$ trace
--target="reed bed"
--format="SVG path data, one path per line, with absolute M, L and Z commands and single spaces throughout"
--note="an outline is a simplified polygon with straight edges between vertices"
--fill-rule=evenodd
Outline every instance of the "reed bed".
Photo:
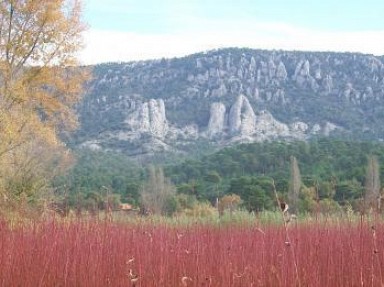
M 286 230 L 282 224 L 242 224 L 238 222 L 231 224 L 204 224 L 172 225 L 142 221 L 126 223 L 103 220 L 73 220 L 66 222 L 54 220 L 11 226 L 3 221 L 0 225 L 0 286 L 7 286 L 163 286 L 311 286 L 384 286 L 384 224 L 379 220 L 366 220 L 362 218 L 359 222 L 347 220 L 336 221 L 326 220 L 291 223 Z

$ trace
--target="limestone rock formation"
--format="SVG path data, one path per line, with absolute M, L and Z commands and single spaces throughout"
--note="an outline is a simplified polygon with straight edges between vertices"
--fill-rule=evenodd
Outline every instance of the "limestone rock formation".
M 230 134 L 234 135 L 239 134 L 244 135 L 248 135 L 252 134 L 255 130 L 255 119 L 256 117 L 251 105 L 246 97 L 242 95 L 240 95 L 232 106 L 229 112 L 229 116 L 228 121 Z
M 289 136 L 289 128 L 287 125 L 280 122 L 275 119 L 270 112 L 269 112 L 265 110 L 260 112 L 256 119 L 255 128 L 255 130 L 258 135 L 262 137 L 262 140 L 269 138 L 284 137 Z
M 331 92 L 333 88 L 333 80 L 331 75 L 326 75 L 322 82 L 323 89 L 324 89 L 327 94 L 331 93 Z
M 136 132 L 146 132 L 152 135 L 163 139 L 168 130 L 168 124 L 166 118 L 164 101 L 161 99 L 156 100 L 152 99 L 148 102 L 140 103 L 136 103 L 133 107 L 133 111 L 127 115 L 125 122 L 129 130 Z
M 149 125 L 151 134 L 152 134 L 158 137 L 163 138 L 168 130 L 168 126 L 165 113 L 165 108 L 164 101 L 161 99 L 157 100 L 151 99 L 148 104 L 149 108 L 148 112 L 149 116 Z
M 210 111 L 210 116 L 208 124 L 208 128 L 207 133 L 209 137 L 213 137 L 215 136 L 223 133 L 226 123 L 226 108 L 224 104 L 219 102 L 214 102 L 216 103 L 212 103 Z
M 188 151 L 188 145 L 207 143 L 213 146 L 221 146 L 238 141 L 253 141 L 296 138 L 307 139 L 315 135 L 346 135 L 362 139 L 369 138 L 384 141 L 384 129 L 380 120 L 384 112 L 384 57 L 354 53 L 275 51 L 230 48 L 200 53 L 176 59 L 167 59 L 122 63 L 111 63 L 94 66 L 94 78 L 86 89 L 87 93 L 78 108 L 81 127 L 73 141 L 74 145 L 95 149 L 118 149 L 125 152 L 151 151 L 151 146 L 158 150 L 173 149 Z
M 327 121 L 324 125 L 317 124 L 313 125 L 312 130 L 311 128 L 310 134 L 315 135 L 322 134 L 320 135 L 328 136 L 333 132 L 337 130 L 342 130 L 342 128 L 333 123 Z
M 355 104 L 359 104 L 361 101 L 360 92 L 354 88 L 352 83 L 348 82 L 345 86 L 345 88 L 343 92 L 342 92 L 340 96 L 344 97 L 347 100 Z
M 297 121 L 291 124 L 290 125 L 290 129 L 294 132 L 306 133 L 307 132 L 309 127 L 308 128 L 308 124 L 305 123 L 300 121 Z
M 285 81 L 287 78 L 288 74 L 286 70 L 286 68 L 283 62 L 281 61 L 280 61 L 277 67 L 276 73 L 276 77 L 281 80 Z

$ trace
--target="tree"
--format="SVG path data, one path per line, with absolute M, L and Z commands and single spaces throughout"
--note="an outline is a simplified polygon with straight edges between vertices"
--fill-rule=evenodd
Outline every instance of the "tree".
M 172 214 L 175 210 L 174 201 L 176 193 L 176 189 L 169 179 L 164 176 L 163 169 L 150 166 L 149 169 L 149 178 L 147 183 L 143 185 L 141 192 L 141 203 L 144 208 L 156 214 Z
M 340 204 L 344 205 L 349 203 L 350 204 L 358 199 L 361 199 L 363 192 L 363 187 L 360 182 L 355 179 L 351 179 L 353 180 L 344 180 L 339 182 L 335 184 L 335 193 L 334 200 L 335 200 Z
M 380 210 L 380 200 L 381 202 L 380 191 L 381 187 L 380 180 L 380 170 L 378 160 L 376 156 L 370 156 L 368 160 L 368 164 L 366 177 L 365 184 L 365 194 L 364 201 L 365 209 L 373 208 L 375 210 Z
M 215 200 L 216 204 L 217 209 L 218 207 L 218 203 L 220 196 L 219 183 L 220 185 L 221 179 L 221 178 L 217 171 L 211 171 L 204 177 L 205 181 L 206 181 L 212 185 L 211 190 L 210 195 L 216 198 Z M 212 188 L 213 186 L 213 190 Z
M 86 29 L 81 20 L 81 5 L 80 0 L 2 0 L 0 4 L 0 163 L 3 168 L 0 171 L 0 191 L 4 192 L 7 179 L 13 178 L 15 172 L 22 173 L 24 166 L 37 156 L 36 148 L 41 157 L 45 157 L 54 150 L 56 154 L 55 159 L 45 163 L 57 165 L 60 161 L 57 155 L 61 154 L 66 156 L 68 152 L 60 140 L 59 135 L 76 127 L 77 120 L 73 108 L 78 101 L 81 92 L 82 84 L 87 77 L 87 71 L 77 68 L 76 54 L 81 47 L 81 33 Z M 43 145 L 44 150 L 38 149 Z
M 256 211 L 256 212 L 271 208 L 273 204 L 272 198 L 269 196 L 272 195 L 270 183 L 269 186 L 265 185 L 265 179 L 246 176 L 243 176 L 239 178 L 235 178 L 231 180 L 229 190 L 228 188 L 227 193 L 239 195 L 243 201 L 243 205 L 247 208 L 248 211 Z
M 291 213 L 297 213 L 298 209 L 298 204 L 299 196 L 301 185 L 301 176 L 296 157 L 292 156 L 290 157 L 291 167 L 290 184 L 288 194 L 288 199 Z
M 218 210 L 220 215 L 223 215 L 225 211 L 225 210 L 229 209 L 231 216 L 233 212 L 233 211 L 238 208 L 238 207 L 242 202 L 242 201 L 239 195 L 235 194 L 230 194 L 232 195 L 225 195 L 222 197 L 220 199 L 218 203 Z

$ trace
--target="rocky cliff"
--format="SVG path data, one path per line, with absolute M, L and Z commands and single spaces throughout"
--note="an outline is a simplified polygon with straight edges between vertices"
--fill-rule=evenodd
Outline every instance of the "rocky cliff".
M 225 145 L 233 143 L 281 139 L 307 139 L 313 136 L 339 136 L 373 140 L 382 140 L 384 136 L 384 69 L 383 58 L 360 54 L 344 53 L 269 51 L 242 49 L 225 49 L 188 56 L 184 58 L 100 65 L 94 67 L 94 79 L 89 85 L 84 100 L 78 108 L 82 127 L 71 141 L 75 144 L 86 147 L 119 150 L 132 154 L 149 153 L 166 150 L 176 151 L 188 150 L 188 146 L 204 141 L 216 145 Z

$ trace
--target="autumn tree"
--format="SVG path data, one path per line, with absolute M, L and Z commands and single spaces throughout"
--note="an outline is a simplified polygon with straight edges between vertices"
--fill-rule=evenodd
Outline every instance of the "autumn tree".
M 239 195 L 235 194 L 230 194 L 232 195 L 225 195 L 222 197 L 220 199 L 218 203 L 218 208 L 219 214 L 220 216 L 224 214 L 225 210 L 229 210 L 229 211 L 232 216 L 233 211 L 238 208 L 238 207 L 242 202 L 242 201 Z
M 24 185 L 31 185 L 27 179 L 48 178 L 56 168 L 51 168 L 52 163 L 58 166 L 62 161 L 61 156 L 68 157 L 68 153 L 59 138 L 59 134 L 74 129 L 77 122 L 73 107 L 78 102 L 81 91 L 82 85 L 87 76 L 84 69 L 79 69 L 76 54 L 82 46 L 82 40 L 81 35 L 85 28 L 81 20 L 81 4 L 79 0 L 1 0 L 0 5 L 0 166 L 0 190 L 4 198 L 10 197 L 6 194 L 12 192 L 11 187 L 15 185 L 20 177 L 24 177 Z M 39 182 L 36 188 L 40 190 L 44 182 Z M 37 161 L 40 165 L 34 166 Z M 36 189 L 30 186 L 29 190 Z
M 149 174 L 148 182 L 143 185 L 140 196 L 141 205 L 147 210 L 155 214 L 171 214 L 173 210 L 172 204 L 176 193 L 176 189 L 169 179 L 164 176 L 163 169 L 159 167 L 149 166 L 148 170 Z

